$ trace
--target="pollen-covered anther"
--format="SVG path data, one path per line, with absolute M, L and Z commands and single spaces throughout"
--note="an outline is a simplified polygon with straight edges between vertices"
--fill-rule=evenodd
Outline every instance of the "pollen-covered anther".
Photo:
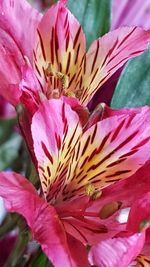
M 75 97 L 75 93 L 74 92 L 65 90 L 64 93 L 65 96 L 70 97 Z
M 95 192 L 95 188 L 94 185 L 90 184 L 88 184 L 85 188 L 85 192 L 87 196 L 91 197 L 94 193 Z
M 74 96 L 76 95 L 72 92 L 67 90 L 69 85 L 69 77 L 65 74 L 61 73 L 63 72 L 57 71 L 55 70 L 51 63 L 49 63 L 47 69 L 46 67 L 45 73 L 47 77 L 52 77 L 52 76 L 59 80 L 61 84 L 60 88 L 61 87 L 60 89 L 59 87 L 59 92 L 61 91 L 64 95 L 69 96 Z M 60 97 L 59 95 L 58 99 Z M 55 91 L 54 94 L 55 96 Z M 53 97 L 56 98 L 58 97 Z
M 67 89 L 69 85 L 69 77 L 67 75 L 60 72 L 56 72 L 56 74 L 57 78 L 61 81 L 63 89 Z
M 110 217 L 111 216 L 121 208 L 122 203 L 119 201 L 112 201 L 112 202 L 105 204 L 101 209 L 99 213 L 100 220 L 101 219 L 106 219 Z
M 87 196 L 89 196 L 92 200 L 96 200 L 97 199 L 102 195 L 102 191 L 100 191 L 96 190 L 93 184 L 88 184 L 85 188 L 85 192 Z

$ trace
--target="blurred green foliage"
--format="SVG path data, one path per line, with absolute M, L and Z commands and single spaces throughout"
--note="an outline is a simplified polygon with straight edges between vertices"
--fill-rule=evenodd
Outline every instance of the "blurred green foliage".
M 21 144 L 21 140 L 22 140 L 21 136 L 17 133 L 15 131 L 16 120 L 14 119 L 8 120 L 1 119 L 0 122 L 0 171 L 2 171 L 8 168 L 11 169 L 17 170 L 17 168 L 20 164 L 19 160 L 17 163 L 16 161 L 19 156 L 19 151 Z
M 111 103 L 111 107 L 115 108 L 130 107 L 140 107 L 146 105 L 150 105 L 150 49 L 148 49 L 145 53 L 135 58 L 130 60 L 126 65 L 120 77 L 115 90 Z
M 39 248 L 37 252 L 33 258 L 31 263 L 30 266 L 31 267 L 53 267 L 53 265 L 49 262 L 48 258 L 44 255 L 41 249 Z
M 75 0 L 77 1 L 72 0 L 68 0 L 68 4 L 67 5 L 70 10 L 75 16 L 78 20 L 82 26 L 86 37 L 87 44 L 87 48 L 90 46 L 91 42 L 108 32 L 110 28 L 111 8 L 111 0 Z

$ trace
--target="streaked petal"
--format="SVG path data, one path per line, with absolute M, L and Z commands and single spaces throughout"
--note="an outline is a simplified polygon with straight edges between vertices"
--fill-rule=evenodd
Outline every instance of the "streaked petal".
M 43 17 L 38 27 L 37 34 L 37 39 L 35 47 L 35 69 L 37 72 L 38 77 L 42 84 L 48 82 L 47 96 L 50 94 L 50 89 L 57 88 L 60 81 L 58 77 L 58 72 L 62 73 L 63 75 L 67 75 L 68 79 L 68 89 L 74 88 L 77 83 L 79 78 L 78 76 L 81 76 L 81 66 L 83 63 L 85 52 L 85 38 L 81 27 L 78 22 L 71 13 L 65 6 L 65 1 L 60 0 L 56 5 L 53 5 Z M 46 71 L 49 65 L 51 67 L 49 71 L 52 74 L 50 78 L 46 77 Z
M 96 106 L 99 104 L 104 102 L 105 104 L 110 105 L 113 94 L 118 81 L 119 77 L 121 74 L 123 67 L 122 67 L 114 73 L 111 77 L 111 78 L 106 81 L 97 91 L 94 95 L 93 97 L 88 105 L 88 106 L 91 112 L 92 111 L 96 108 Z
M 89 49 L 86 58 L 86 67 L 84 71 L 85 72 L 84 76 L 82 80 L 83 92 L 80 98 L 81 103 L 86 105 L 90 100 L 97 90 L 101 87 L 103 83 L 111 77 L 119 68 L 125 64 L 128 59 L 139 55 L 145 50 L 147 49 L 150 38 L 150 31 L 144 31 L 143 29 L 136 27 L 123 27 L 108 33 L 101 38 L 95 41 L 94 42 Z
M 69 267 L 71 267 L 70 258 L 66 237 L 63 226 L 62 225 L 55 210 L 52 206 L 49 206 L 45 200 L 39 197 L 35 189 L 31 183 L 26 179 L 20 175 L 15 173 L 10 172 L 4 173 L 0 173 L 0 196 L 4 198 L 4 201 L 7 209 L 11 212 L 16 212 L 22 215 L 26 220 L 31 230 L 34 239 L 39 242 L 44 252 L 56 267 L 60 267 L 63 265 Z
M 141 254 L 141 255 L 138 256 L 136 260 L 137 260 L 137 262 L 136 267 L 149 267 L 150 265 L 150 256 L 146 256 Z
M 55 207 L 57 211 L 64 224 L 66 231 L 82 242 L 84 244 L 88 244 L 92 245 L 103 240 L 116 236 L 120 231 L 126 231 L 126 225 L 128 214 L 126 211 L 127 216 L 121 223 L 120 219 L 121 215 L 125 210 L 130 208 L 135 201 L 135 199 L 138 199 L 149 191 L 150 183 L 150 175 L 148 171 L 147 171 L 150 167 L 150 161 L 149 161 L 133 175 L 127 179 L 122 180 L 103 189 L 102 188 L 101 196 L 96 199 L 93 199 L 88 196 L 80 197 L 71 201 L 66 201 Z M 143 255 L 148 255 L 148 251 L 142 251 Z
M 68 97 L 62 96 L 61 98 L 65 103 L 70 105 L 73 110 L 78 114 L 80 121 L 83 127 L 87 124 L 89 117 L 89 112 L 88 108 L 80 104 L 79 100 L 77 98 L 73 97 Z
M 71 107 L 60 100 L 48 100 L 50 101 L 45 101 L 33 117 L 32 125 L 31 127 L 35 153 L 38 163 L 38 168 L 43 190 L 49 202 L 53 197 L 55 198 L 60 191 L 61 186 L 64 182 L 64 178 L 66 174 L 68 167 L 68 163 L 71 157 L 73 149 L 80 136 L 82 132 L 82 127 L 81 127 L 78 115 L 71 108 Z
M 86 131 L 80 139 L 76 147 L 69 165 L 66 179 L 64 192 L 68 197 L 77 197 L 78 194 L 91 194 L 96 191 L 120 180 L 129 177 L 139 169 L 149 158 L 150 140 L 150 129 L 149 118 L 150 108 L 143 108 L 139 114 L 137 114 L 114 116 L 101 121 L 94 125 Z
M 125 114 L 128 115 L 132 115 L 137 114 L 141 112 L 141 108 L 129 108 L 113 109 L 108 106 L 104 103 L 100 103 L 94 110 L 91 114 L 88 120 L 88 122 L 86 126 L 86 129 L 90 128 L 93 125 L 99 121 L 116 115 L 121 115 Z M 143 113 L 145 109 L 145 112 L 149 110 L 149 108 L 150 107 L 146 106 L 144 107 L 143 108 Z
M 95 265 L 98 267 L 116 267 L 120 266 L 123 267 L 127 267 L 136 257 L 140 252 L 144 244 L 145 238 L 145 233 L 138 233 L 140 234 L 135 234 L 127 237 L 110 239 L 103 241 L 96 245 L 92 247 L 89 253 L 89 260 L 91 264 L 91 265 Z

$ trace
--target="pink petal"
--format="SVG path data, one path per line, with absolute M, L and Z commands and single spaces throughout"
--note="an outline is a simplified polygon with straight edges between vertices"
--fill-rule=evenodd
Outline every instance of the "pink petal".
M 150 31 L 145 31 L 140 28 L 136 27 L 123 27 L 104 35 L 103 37 L 93 42 L 87 53 L 86 62 L 86 67 L 85 74 L 83 77 L 83 92 L 80 97 L 81 103 L 86 105 L 90 100 L 95 93 L 102 85 L 105 82 L 122 66 L 125 64 L 128 59 L 139 55 L 143 52 L 148 48 L 148 43 L 150 39 Z
M 0 63 L 1 61 L 0 68 L 0 78 L 1 82 L 0 87 L 0 95 L 3 97 L 14 106 L 18 104 L 20 95 L 21 95 L 20 90 L 13 90 L 15 89 L 9 85 L 14 84 L 15 84 L 19 82 L 21 78 L 21 73 L 20 69 L 23 64 L 24 64 L 24 60 L 17 46 L 10 36 L 2 30 L 0 28 Z M 11 71 L 11 76 L 10 73 L 10 69 Z
M 54 100 L 45 101 L 40 107 L 33 117 L 31 129 L 34 145 L 34 150 L 38 163 L 38 168 L 41 181 L 44 192 L 49 202 L 55 192 L 55 197 L 62 191 L 61 186 L 64 182 L 64 178 L 66 174 L 68 167 L 68 163 L 71 157 L 73 149 L 82 132 L 82 128 L 80 124 L 78 115 L 72 110 L 70 106 L 66 104 L 61 100 L 56 100 L 52 99 Z M 48 194 L 51 189 L 50 195 Z
M 4 119 L 8 119 L 16 117 L 16 112 L 13 106 L 11 105 L 0 96 L 0 118 Z
M 144 244 L 145 238 L 145 233 L 138 233 L 140 234 L 135 234 L 128 237 L 120 238 L 115 238 L 100 242 L 100 243 L 92 247 L 89 253 L 89 260 L 92 265 L 96 265 L 98 267 L 116 267 L 120 266 L 123 267 L 127 267 L 136 257 L 140 252 Z
M 100 103 L 91 114 L 89 118 L 88 122 L 86 126 L 86 129 L 90 128 L 93 125 L 99 121 L 100 121 L 107 118 L 117 115 L 124 115 L 122 114 L 130 115 L 134 115 L 140 113 L 142 109 L 144 113 L 145 112 L 149 110 L 149 106 L 146 106 L 141 109 L 142 108 L 126 108 L 118 109 L 116 110 L 111 108 L 105 104 L 104 103 Z
M 81 76 L 81 67 L 85 54 L 85 38 L 81 27 L 78 22 L 68 9 L 64 6 L 66 1 L 58 1 L 58 3 L 52 6 L 43 17 L 38 27 L 37 40 L 35 46 L 35 54 L 35 68 L 38 77 L 43 86 L 47 81 L 49 85 L 49 90 L 46 90 L 47 95 L 50 95 L 52 89 L 56 88 L 56 84 L 60 83 L 56 73 L 60 72 L 68 76 L 69 80 L 69 85 L 68 89 L 74 91 Z M 51 65 L 52 73 L 54 74 L 53 77 L 45 77 L 46 71 L 49 65 Z
M 32 62 L 32 54 L 34 38 L 35 33 L 37 25 L 41 17 L 41 15 L 35 10 L 24 0 L 12 1 L 8 1 L 2 0 L 0 3 L 0 59 L 1 63 L 0 68 L 0 78 L 1 82 L 0 89 L 0 94 L 10 102 L 11 104 L 16 105 L 19 101 L 20 94 L 19 90 L 14 90 L 14 88 L 9 88 L 9 84 L 15 84 L 19 82 L 21 77 L 21 66 L 25 63 L 24 56 L 28 57 Z M 9 73 L 11 69 L 11 74 Z
M 0 196 L 4 198 L 4 201 L 7 209 L 11 212 L 16 212 L 20 214 L 25 217 L 30 228 L 34 239 L 39 242 L 44 252 L 56 267 L 60 267 L 63 265 L 67 267 L 71 267 L 69 252 L 66 237 L 63 226 L 61 223 L 55 210 L 52 206 L 49 206 L 47 202 L 43 199 L 39 197 L 35 189 L 31 183 L 26 179 L 20 175 L 12 172 L 5 173 L 0 173 Z
M 106 187 L 110 184 L 129 177 L 134 173 L 149 159 L 150 139 L 150 131 L 149 118 L 150 108 L 143 108 L 140 113 L 136 114 L 132 113 L 128 115 L 126 114 L 111 117 L 101 121 L 94 125 L 86 131 L 84 133 L 76 145 L 72 158 L 69 165 L 66 179 L 65 188 L 68 197 L 76 197 L 80 194 L 85 195 L 87 186 L 93 184 L 93 192 L 102 188 Z
M 149 267 L 150 265 L 150 256 L 144 255 L 142 254 L 138 256 L 136 260 L 137 262 L 136 267 Z
M 80 242 L 71 236 L 69 235 L 67 235 L 68 244 L 70 248 L 71 257 L 72 261 L 71 264 L 72 262 L 72 267 L 90 267 L 90 265 L 88 261 L 88 254 L 85 246 L 82 245 L 81 242 Z
M 129 231 L 134 231 L 132 232 L 139 231 L 142 226 L 142 223 L 145 222 L 145 226 L 147 221 L 148 225 L 150 224 L 150 192 L 149 192 L 145 194 L 142 197 L 134 202 L 132 206 L 130 211 L 127 225 L 127 229 L 129 229 Z M 143 226 L 144 228 L 144 225 Z
M 39 22 L 41 19 L 41 14 L 35 9 L 26 1 L 25 0 L 9 1 L 5 0 L 1 0 L 0 3 L 0 28 L 5 31 L 18 48 L 18 50 L 22 55 L 22 57 L 27 56 L 31 62 L 32 64 L 33 48 L 34 40 L 37 26 Z
M 118 27 L 127 25 L 130 26 L 140 26 L 146 29 L 149 29 L 150 27 L 150 13 L 149 4 L 150 4 L 149 0 L 147 0 L 143 1 L 143 4 L 141 6 L 141 0 L 132 1 L 128 0 L 121 1 L 119 0 L 113 0 L 112 3 L 112 21 L 111 28 L 114 29 L 118 28 Z M 119 5 L 119 9 L 118 7 Z
M 84 105 L 81 105 L 78 99 L 74 97 L 66 97 L 64 96 L 60 98 L 66 103 L 70 105 L 72 109 L 73 110 L 78 114 L 80 121 L 83 127 L 87 124 L 89 117 L 89 112 L 88 108 L 83 106 Z
M 126 208 L 130 208 L 133 203 L 139 198 L 149 191 L 150 183 L 150 176 L 148 171 L 147 171 L 150 167 L 150 161 L 142 167 L 136 173 L 127 179 L 107 187 L 102 190 L 102 194 L 98 199 L 93 200 L 87 196 L 79 197 L 76 199 L 59 204 L 56 208 L 59 215 L 63 220 L 66 231 L 82 242 L 84 244 L 94 244 L 100 241 L 114 236 L 120 232 L 126 230 L 126 223 L 120 223 L 118 219 L 121 211 Z M 102 209 L 108 205 L 113 205 L 113 203 L 119 204 L 118 208 L 114 209 L 112 213 L 107 211 L 107 216 L 102 218 L 100 216 Z
M 20 83 L 16 86 L 15 86 L 17 91 L 18 88 L 21 92 L 20 102 L 25 106 L 28 111 L 33 115 L 38 108 L 38 107 L 43 100 L 46 99 L 42 91 L 39 83 L 32 68 L 30 67 L 26 64 L 21 68 L 22 74 L 22 78 Z

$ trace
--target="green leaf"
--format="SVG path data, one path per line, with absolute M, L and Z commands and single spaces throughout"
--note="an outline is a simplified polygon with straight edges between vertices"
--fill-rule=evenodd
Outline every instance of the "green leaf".
M 0 119 L 0 144 L 1 144 L 8 139 L 14 130 L 14 128 L 16 121 L 15 119 L 6 120 Z
M 125 67 L 120 77 L 113 96 L 111 103 L 111 107 L 115 108 L 130 107 L 140 107 L 146 105 L 150 105 L 150 49 L 143 54 L 129 61 Z
M 30 267 L 53 267 L 53 265 L 49 262 L 48 258 L 44 255 L 40 248 L 39 248 L 36 254 L 33 259 L 31 265 L 30 263 Z
M 19 146 L 20 148 L 22 138 L 18 135 L 14 133 L 13 133 L 7 141 L 0 145 L 0 171 L 2 171 L 11 166 L 15 159 L 17 158 L 18 154 Z
M 87 48 L 88 48 L 92 41 L 93 41 L 108 32 L 110 28 L 110 24 L 111 6 L 111 0 L 68 0 L 68 4 L 67 5 L 70 10 L 75 16 L 78 20 L 82 26 L 86 37 L 87 43 Z

